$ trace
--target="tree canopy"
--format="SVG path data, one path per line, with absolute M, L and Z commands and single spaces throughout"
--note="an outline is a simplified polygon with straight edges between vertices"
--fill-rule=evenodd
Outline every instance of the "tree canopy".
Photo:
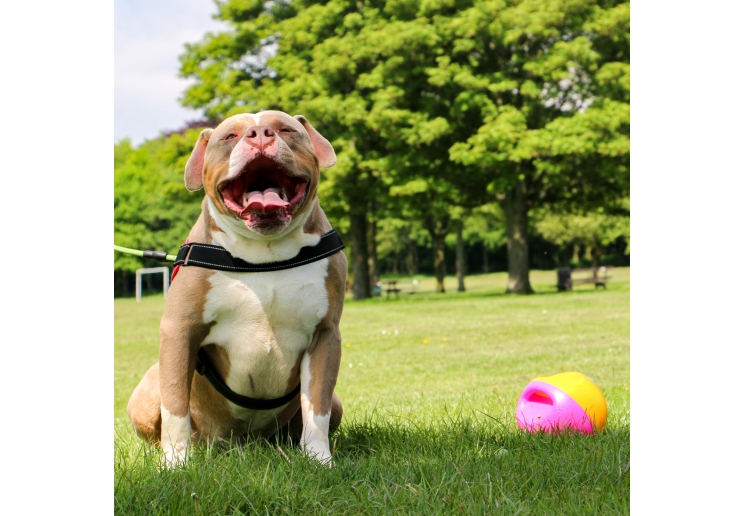
M 182 244 L 199 214 L 203 193 L 190 192 L 184 187 L 183 176 L 184 167 L 199 133 L 199 129 L 189 129 L 182 134 L 176 133 L 148 141 L 136 149 L 126 139 L 115 146 L 114 183 L 114 240 L 117 245 L 140 250 L 162 250 L 172 254 Z M 143 266 L 141 259 L 128 254 L 114 252 L 114 270 L 132 272 Z

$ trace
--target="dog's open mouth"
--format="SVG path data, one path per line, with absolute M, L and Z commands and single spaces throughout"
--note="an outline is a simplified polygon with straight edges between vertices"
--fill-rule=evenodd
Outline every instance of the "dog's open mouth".
M 308 179 L 292 176 L 279 165 L 269 158 L 260 157 L 250 162 L 236 178 L 223 184 L 219 188 L 226 207 L 235 213 L 250 227 L 260 227 L 286 224 L 290 221 L 293 214 L 304 200 Z

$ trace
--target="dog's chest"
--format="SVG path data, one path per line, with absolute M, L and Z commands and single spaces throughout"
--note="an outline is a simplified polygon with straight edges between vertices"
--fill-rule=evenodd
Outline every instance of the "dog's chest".
M 216 344 L 227 351 L 230 363 L 230 372 L 225 380 L 233 390 L 252 397 L 278 397 L 285 393 L 289 376 L 300 355 L 310 344 L 316 327 L 327 312 L 329 303 L 326 282 L 328 258 L 303 266 L 281 271 L 254 273 L 219 272 L 212 275 L 204 313 L 204 321 L 213 325 L 203 344 Z

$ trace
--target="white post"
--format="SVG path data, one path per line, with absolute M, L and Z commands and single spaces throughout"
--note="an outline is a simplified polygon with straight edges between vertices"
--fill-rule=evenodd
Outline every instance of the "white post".
M 170 272 L 169 267 L 162 267 L 148 268 L 136 269 L 136 302 L 140 302 L 142 289 L 141 284 L 142 275 L 150 273 L 163 273 L 163 289 L 164 297 L 167 297 L 167 293 L 169 286 Z
M 138 269 L 136 272 L 136 301 L 138 304 L 141 300 L 141 273 L 142 269 Z
M 166 298 L 169 287 L 170 272 L 168 267 L 163 267 L 163 288 L 164 298 Z

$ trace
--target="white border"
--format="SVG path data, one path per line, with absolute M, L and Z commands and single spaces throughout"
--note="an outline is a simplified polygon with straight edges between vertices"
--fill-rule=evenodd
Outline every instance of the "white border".
M 741 360 L 736 350 L 742 341 L 739 272 L 742 254 L 740 222 L 742 159 L 741 155 L 742 125 L 740 28 L 743 8 L 738 3 L 715 1 L 697 5 L 687 2 L 637 2 L 632 8 L 632 214 L 633 276 L 631 304 L 632 509 L 639 514 L 724 514 L 739 506 L 740 475 L 736 473 L 744 455 L 739 441 Z
M 0 34 L 3 69 L 3 200 L 1 207 L 3 224 L 2 283 L 4 328 L 2 389 L 4 417 L 0 435 L 4 443 L 3 468 L 6 472 L 5 508 L 33 507 L 35 513 L 55 513 L 67 507 L 80 514 L 102 514 L 110 512 L 113 495 L 113 429 L 111 423 L 111 402 L 113 395 L 113 306 L 103 301 L 114 297 L 111 273 L 113 120 L 112 113 L 113 69 L 113 1 L 9 2 L 2 6 L 3 29 Z

